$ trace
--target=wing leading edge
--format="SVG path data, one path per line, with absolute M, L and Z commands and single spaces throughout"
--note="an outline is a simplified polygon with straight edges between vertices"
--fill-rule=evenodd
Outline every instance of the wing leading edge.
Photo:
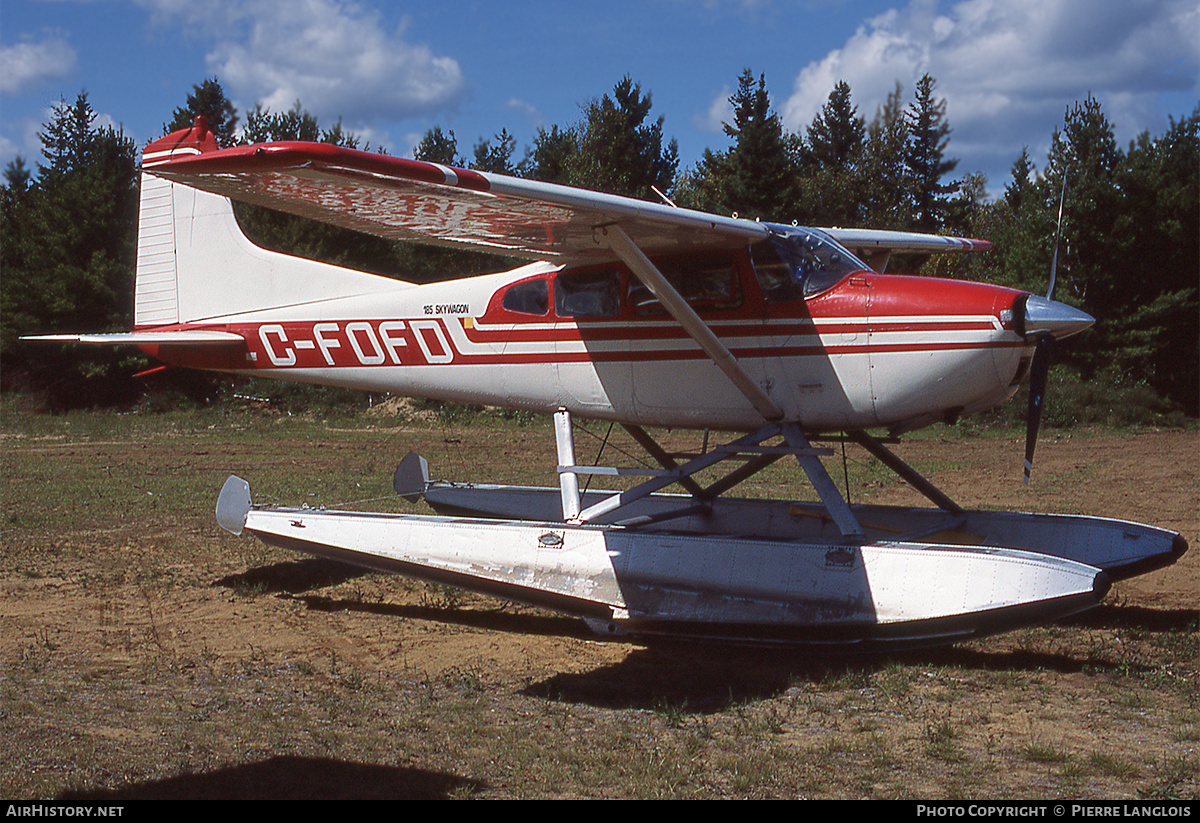
M 574 263 L 614 260 L 613 251 L 600 235 L 605 225 L 618 224 L 644 254 L 732 247 L 765 239 L 772 229 L 766 224 L 550 183 L 481 172 L 316 143 L 280 142 L 216 150 L 211 143 L 197 139 L 198 152 L 183 156 L 145 158 L 144 168 L 148 173 L 220 195 L 382 237 L 477 250 L 530 259 Z M 857 229 L 827 229 L 823 230 L 868 261 L 885 260 L 889 252 L 923 252 L 970 251 L 991 248 L 988 242 L 923 234 Z

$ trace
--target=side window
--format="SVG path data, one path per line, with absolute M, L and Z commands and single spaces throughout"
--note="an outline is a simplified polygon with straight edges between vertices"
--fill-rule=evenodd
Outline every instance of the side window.
M 618 315 L 620 311 L 619 274 L 616 269 L 579 272 L 565 271 L 560 273 L 555 280 L 555 311 L 560 317 L 605 317 Z
M 792 267 L 781 255 L 778 247 L 771 239 L 751 245 L 751 258 L 755 273 L 765 302 L 769 304 L 784 302 L 802 295 L 801 284 L 793 279 Z
M 736 259 L 728 254 L 717 253 L 712 256 L 697 258 L 656 261 L 656 265 L 670 284 L 675 288 L 688 304 L 698 311 L 730 309 L 740 306 L 742 302 L 739 274 Z M 665 309 L 643 284 L 631 278 L 630 299 L 636 313 L 643 316 L 665 313 Z
M 508 311 L 525 314 L 544 316 L 549 310 L 549 290 L 548 283 L 544 278 L 518 283 L 509 288 L 502 298 L 502 308 Z

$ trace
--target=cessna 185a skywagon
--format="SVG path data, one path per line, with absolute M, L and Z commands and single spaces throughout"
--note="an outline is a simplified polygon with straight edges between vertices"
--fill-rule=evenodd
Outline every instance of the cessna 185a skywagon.
M 1097 604 L 1114 580 L 1170 564 L 1187 548 L 1178 533 L 1097 517 L 965 511 L 892 453 L 870 429 L 902 431 L 994 407 L 1011 396 L 1028 370 L 1033 372 L 1035 405 L 1040 405 L 1047 345 L 1091 326 L 1092 317 L 1050 299 L 986 284 L 883 274 L 890 253 L 986 250 L 984 241 L 880 231 L 800 228 L 725 217 L 573 188 L 309 143 L 275 143 L 219 150 L 202 117 L 193 126 L 151 143 L 143 155 L 134 331 L 126 334 L 56 335 L 47 339 L 136 345 L 166 364 L 543 412 L 554 415 L 560 488 L 518 488 L 430 482 L 425 460 L 411 453 L 395 472 L 396 492 L 429 503 L 439 516 L 257 507 L 245 481 L 231 476 L 217 503 L 217 521 L 232 533 L 250 532 L 267 543 L 557 609 L 581 617 L 603 635 L 663 636 L 867 648 L 947 643 L 1069 615 Z M 263 250 L 248 242 L 235 221 L 229 197 L 385 237 L 484 250 L 533 261 L 510 271 L 420 286 Z M 934 502 L 928 509 L 848 505 L 809 438 L 838 431 L 870 452 Z M 629 470 L 576 465 L 572 432 L 575 417 L 622 424 L 660 468 L 633 470 L 645 479 L 619 492 L 580 492 L 579 475 L 618 475 Z M 817 493 L 815 502 L 728 499 L 732 487 L 782 458 L 797 460 Z M 681 427 L 722 433 L 725 441 L 686 456 L 668 454 L 644 427 Z M 703 486 L 697 475 L 707 470 L 721 476 Z M 1033 413 L 1026 469 L 1037 434 Z

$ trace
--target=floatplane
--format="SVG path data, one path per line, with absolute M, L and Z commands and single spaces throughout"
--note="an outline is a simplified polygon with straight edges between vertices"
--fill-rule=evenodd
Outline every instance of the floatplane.
M 222 528 L 278 546 L 555 609 L 582 618 L 600 635 L 760 642 L 868 649 L 951 643 L 1067 616 L 1097 605 L 1114 581 L 1171 564 L 1187 549 L 1179 533 L 1102 517 L 966 510 L 894 454 L 888 436 L 992 408 L 1011 397 L 1028 373 L 1032 382 L 1025 478 L 1031 468 L 1050 344 L 1090 327 L 1094 318 L 1051 298 L 994 285 L 883 273 L 892 253 L 981 252 L 987 241 L 879 230 L 806 228 L 721 216 L 570 187 L 311 143 L 285 142 L 219 149 L 202 116 L 193 126 L 152 142 L 143 153 L 133 332 L 45 336 L 41 339 L 138 347 L 167 365 L 547 413 L 554 419 L 559 487 L 510 487 L 430 481 L 428 463 L 415 453 L 401 460 L 392 482 L 398 495 L 430 504 L 433 516 L 255 506 L 247 482 L 231 475 L 220 493 L 215 513 Z M 249 242 L 234 219 L 231 198 L 379 236 L 498 253 L 526 261 L 510 271 L 419 285 L 265 250 Z M 933 503 L 927 509 L 850 504 L 826 469 L 821 438 L 834 435 L 862 447 Z M 576 462 L 573 422 L 588 419 L 620 424 L 646 453 L 654 468 L 586 466 Z M 751 500 L 727 496 L 735 486 L 782 459 L 798 461 L 816 500 Z M 670 454 L 649 431 L 656 426 L 704 431 L 704 446 L 688 455 Z M 580 477 L 632 474 L 619 491 L 580 490 Z

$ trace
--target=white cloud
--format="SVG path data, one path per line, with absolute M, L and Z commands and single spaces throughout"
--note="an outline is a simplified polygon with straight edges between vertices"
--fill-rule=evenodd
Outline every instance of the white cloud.
M 464 91 L 465 83 L 459 64 L 453 58 L 437 55 L 428 46 L 410 41 L 404 23 L 389 27 L 381 13 L 344 0 L 298 0 L 294 2 L 211 0 L 201 3 L 178 0 L 139 0 L 156 22 L 179 21 L 190 33 L 215 40 L 207 56 L 208 66 L 243 111 L 260 102 L 274 111 L 287 110 L 298 100 L 325 124 L 340 118 L 357 133 L 372 123 L 423 115 L 453 107 Z
M 0 94 L 18 94 L 43 81 L 65 76 L 74 70 L 76 63 L 76 50 L 61 36 L 51 34 L 38 41 L 28 40 L 12 45 L 0 46 Z
M 5 167 L 20 153 L 18 145 L 0 132 L 0 167 Z M 29 166 L 28 160 L 25 167 Z
M 533 104 L 525 100 L 515 97 L 510 97 L 504 104 L 505 108 L 515 112 L 536 128 L 542 127 L 544 122 L 544 118 L 539 109 Z
M 724 127 L 726 123 L 732 123 L 734 118 L 733 104 L 729 101 L 732 94 L 731 86 L 725 85 L 714 97 L 707 110 L 702 114 L 695 115 L 692 119 L 693 124 L 701 131 L 715 133 L 724 133 Z
M 840 79 L 849 83 L 860 114 L 870 118 L 899 79 L 909 96 L 917 80 L 928 71 L 938 82 L 937 93 L 948 101 L 948 120 L 954 130 L 949 152 L 964 159 L 959 171 L 986 170 L 996 183 L 1026 143 L 1037 161 L 1068 107 L 1091 93 L 1100 99 L 1120 141 L 1166 124 L 1159 102 L 1163 93 L 1190 94 L 1194 101 L 1200 91 L 1200 8 L 1191 0 L 1138 0 L 1100 3 L 1093 0 L 967 0 L 951 4 L 913 0 L 907 6 L 867 20 L 846 43 L 801 70 L 781 111 L 787 128 L 803 133 Z

